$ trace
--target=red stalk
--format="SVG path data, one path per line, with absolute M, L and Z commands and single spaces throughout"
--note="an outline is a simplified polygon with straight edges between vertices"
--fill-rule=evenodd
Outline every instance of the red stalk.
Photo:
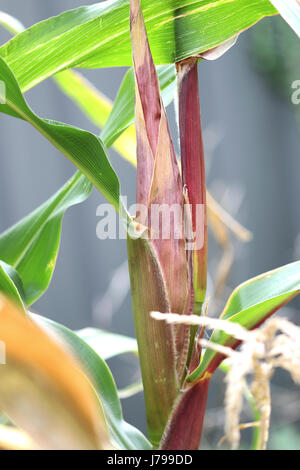
M 195 300 L 196 308 L 198 303 L 198 314 L 204 301 L 206 293 L 207 275 L 207 221 L 205 167 L 201 120 L 200 111 L 200 105 L 198 85 L 198 77 L 197 58 L 191 58 L 176 64 L 178 77 L 179 115 L 180 140 L 181 150 L 182 176 L 192 213 L 192 226 L 197 246 L 194 252 L 194 261 L 193 265 L 194 277 Z M 201 218 L 201 209 L 202 207 L 203 213 Z
M 195 312 L 200 314 L 205 299 L 207 280 L 207 220 L 205 167 L 198 84 L 198 77 L 197 58 L 191 58 L 176 64 L 178 77 L 178 96 L 182 175 L 186 198 L 191 208 L 193 239 L 193 283 L 195 303 Z M 199 448 L 202 432 L 209 386 L 211 375 L 207 374 L 196 383 L 185 390 L 177 401 L 162 440 L 161 448 L 165 450 L 195 450 Z M 194 347 L 197 328 L 190 329 L 190 346 L 187 364 L 191 370 L 199 364 L 195 359 L 200 357 Z

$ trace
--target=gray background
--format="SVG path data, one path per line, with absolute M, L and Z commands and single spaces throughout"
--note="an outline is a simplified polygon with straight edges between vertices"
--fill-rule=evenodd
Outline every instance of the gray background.
M 215 197 L 235 216 L 254 233 L 254 240 L 249 244 L 236 243 L 236 258 L 228 284 L 228 289 L 252 276 L 300 258 L 299 183 L 299 132 L 292 108 L 278 97 L 252 67 L 247 48 L 249 33 L 245 32 L 240 39 L 237 46 L 216 62 L 203 62 L 200 66 L 200 87 L 203 123 L 205 130 L 207 154 L 208 184 Z M 122 289 L 127 284 L 126 245 L 124 241 L 99 241 L 96 237 L 96 208 L 105 199 L 95 190 L 88 201 L 67 211 L 64 221 L 60 253 L 52 283 L 48 291 L 34 307 L 39 312 L 75 329 L 92 325 L 134 336 L 129 295 L 122 303 Z M 30 126 L 0 114 L 1 138 L 0 183 L 0 230 L 6 229 L 44 201 L 75 172 L 72 164 Z M 93 131 L 98 132 L 70 100 L 63 95 L 50 79 L 27 93 L 27 99 L 35 111 L 44 117 L 62 121 Z M 95 2 L 75 0 L 25 0 L 0 0 L 0 9 L 19 18 L 27 26 L 68 9 Z M 126 69 L 105 69 L 82 72 L 102 91 L 113 99 Z M 120 177 L 124 194 L 133 202 L 135 194 L 135 171 L 111 151 L 112 163 Z M 144 428 L 142 396 L 124 401 L 125 416 L 132 422 Z M 136 369 L 129 358 L 112 364 L 118 383 L 125 385 L 125 370 L 134 375 Z M 214 242 L 210 240 L 210 277 L 213 278 L 220 251 Z M 211 397 L 211 417 L 220 397 L 212 392 Z M 296 321 L 296 302 L 286 313 Z M 0 43 L 9 40 L 9 34 L 0 29 Z M 106 294 L 116 270 L 115 283 Z M 177 139 L 173 117 L 171 117 L 175 139 Z M 299 419 L 299 413 L 293 420 Z

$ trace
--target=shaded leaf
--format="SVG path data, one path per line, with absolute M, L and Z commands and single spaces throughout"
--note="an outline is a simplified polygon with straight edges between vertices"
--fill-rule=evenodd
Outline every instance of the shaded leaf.
M 59 247 L 61 231 L 62 219 L 65 212 L 69 207 L 85 200 L 90 194 L 92 186 L 85 176 L 78 172 L 53 196 L 48 201 L 4 233 L 0 235 L 0 258 L 17 271 L 22 281 L 22 287 L 24 291 L 24 299 L 26 304 L 30 305 L 40 297 L 48 287 L 52 277 L 56 262 Z

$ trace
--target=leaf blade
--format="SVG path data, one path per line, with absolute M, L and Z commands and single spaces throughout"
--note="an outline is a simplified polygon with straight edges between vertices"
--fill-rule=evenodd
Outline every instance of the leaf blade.
M 119 210 L 120 187 L 118 179 L 109 161 L 103 144 L 99 138 L 89 132 L 58 122 L 39 118 L 28 106 L 22 94 L 17 81 L 4 60 L 0 58 L 0 80 L 4 81 L 6 85 L 6 104 L 0 105 L 0 112 L 14 116 L 26 121 L 34 127 L 75 165 L 104 195 L 117 211 Z
M 22 282 L 17 272 L 13 268 L 2 261 L 0 261 L 0 292 L 14 301 L 18 305 L 21 310 L 24 310 L 24 306 L 23 301 L 24 295 L 23 289 Z
M 127 0 L 116 0 L 68 11 L 33 26 L 0 48 L 0 54 L 9 64 L 16 76 L 23 92 L 52 75 L 67 68 L 76 67 L 93 68 L 119 66 L 132 66 L 129 36 L 129 9 Z M 173 63 L 215 47 L 251 26 L 265 16 L 277 14 L 276 10 L 268 0 L 250 0 L 246 2 L 242 0 L 203 0 L 182 0 L 158 1 L 143 0 L 143 9 L 155 64 L 166 64 Z
M 61 231 L 62 219 L 66 210 L 73 205 L 84 201 L 91 193 L 92 186 L 85 176 L 78 172 L 52 197 L 41 206 L 2 234 L 0 236 L 0 259 L 13 267 L 21 278 L 24 291 L 24 300 L 28 306 L 38 299 L 45 291 L 48 287 L 52 277 L 59 249 Z

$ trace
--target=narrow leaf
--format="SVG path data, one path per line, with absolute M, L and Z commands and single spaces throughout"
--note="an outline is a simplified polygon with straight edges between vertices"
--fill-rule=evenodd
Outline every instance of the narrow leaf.
M 143 385 L 142 380 L 140 380 L 120 390 L 118 390 L 118 395 L 120 399 L 126 399 L 131 397 L 139 393 L 143 392 Z
M 4 233 L 0 235 L 0 258 L 16 270 L 21 279 L 24 292 L 24 299 L 27 305 L 31 304 L 39 298 L 46 290 L 51 280 L 55 266 L 59 247 L 61 231 L 62 219 L 65 212 L 69 207 L 85 200 L 91 192 L 92 186 L 85 176 L 78 172 L 52 197 L 48 201 Z

